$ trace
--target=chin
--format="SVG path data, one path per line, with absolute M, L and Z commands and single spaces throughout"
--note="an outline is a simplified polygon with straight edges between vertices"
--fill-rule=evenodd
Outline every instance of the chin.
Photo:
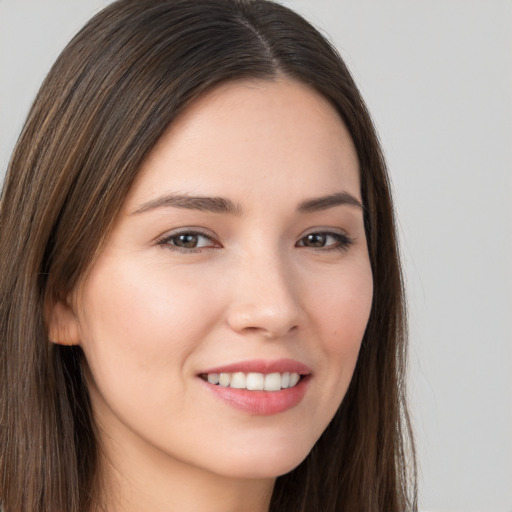
M 215 472 L 223 474 L 230 477 L 253 479 L 263 479 L 276 478 L 288 473 L 300 465 L 310 452 L 311 447 L 304 449 L 299 449 L 299 446 L 290 446 L 288 450 L 281 447 L 271 451 L 267 449 L 257 450 L 249 450 L 245 453 L 234 453 L 230 456 L 225 457 L 221 466 L 216 468 Z

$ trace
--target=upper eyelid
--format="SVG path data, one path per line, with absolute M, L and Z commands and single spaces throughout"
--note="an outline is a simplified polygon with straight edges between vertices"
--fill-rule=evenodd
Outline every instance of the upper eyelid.
M 352 238 L 347 231 L 341 228 L 325 227 L 316 227 L 306 230 L 299 238 L 299 240 L 311 234 L 324 234 L 337 235 L 344 236 L 348 238 Z
M 309 228 L 304 232 L 305 234 L 314 233 L 334 233 L 345 232 L 345 230 L 341 228 L 337 227 L 317 226 L 319 227 L 314 226 L 316 227 Z

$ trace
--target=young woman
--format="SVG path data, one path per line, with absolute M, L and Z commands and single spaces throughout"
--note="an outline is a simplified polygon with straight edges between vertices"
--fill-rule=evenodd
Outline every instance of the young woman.
M 391 201 L 384 163 L 372 124 L 354 82 L 336 51 L 302 18 L 278 4 L 261 0 L 120 0 L 94 17 L 64 50 L 47 77 L 32 108 L 10 164 L 1 199 L 0 346 L 0 497 L 4 512 L 189 511 L 376 511 L 398 512 L 415 509 L 414 458 L 404 392 L 405 344 L 404 307 Z

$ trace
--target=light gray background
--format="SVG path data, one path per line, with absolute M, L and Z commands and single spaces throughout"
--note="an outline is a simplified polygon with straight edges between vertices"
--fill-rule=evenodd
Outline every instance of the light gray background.
M 512 208 L 509 200 L 512 188 L 512 2 L 508 0 L 285 0 L 285 4 L 299 11 L 330 36 L 350 67 L 370 107 L 385 149 L 394 186 L 409 296 L 411 335 L 411 398 L 421 471 L 421 511 L 512 512 Z M 109 2 L 104 0 L 0 0 L 0 177 L 4 173 L 7 161 L 37 88 L 61 48 L 91 15 Z

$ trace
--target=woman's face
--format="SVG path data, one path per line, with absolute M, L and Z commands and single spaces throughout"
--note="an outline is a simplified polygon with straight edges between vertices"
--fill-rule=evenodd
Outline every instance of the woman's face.
M 351 379 L 372 303 L 372 278 L 363 221 L 357 156 L 350 137 L 335 110 L 311 88 L 284 77 L 275 81 L 232 82 L 220 86 L 193 103 L 160 140 L 142 168 L 101 254 L 70 300 L 72 314 L 66 322 L 67 342 L 81 345 L 90 368 L 89 384 L 93 410 L 103 444 L 114 454 L 119 465 L 155 463 L 235 477 L 271 478 L 289 471 L 303 461 L 338 409 Z

